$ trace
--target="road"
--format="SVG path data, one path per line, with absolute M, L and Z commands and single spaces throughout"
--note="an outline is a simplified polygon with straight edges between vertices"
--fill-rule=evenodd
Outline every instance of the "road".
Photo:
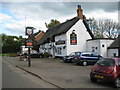
M 3 62 L 3 64 L 2 69 L 3 67 L 2 75 L 3 79 L 2 77 L 2 87 L 5 88 L 55 88 L 57 87 L 50 85 L 49 83 L 45 83 L 47 82 L 41 80 L 34 76 L 30 75 L 31 74 L 24 72 L 26 71 L 23 71 L 20 69 L 7 63 Z

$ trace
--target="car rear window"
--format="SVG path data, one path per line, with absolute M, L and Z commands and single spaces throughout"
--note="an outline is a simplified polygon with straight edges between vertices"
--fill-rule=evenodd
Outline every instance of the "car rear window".
M 112 59 L 102 59 L 100 60 L 95 64 L 97 64 L 103 66 L 115 66 L 115 61 Z

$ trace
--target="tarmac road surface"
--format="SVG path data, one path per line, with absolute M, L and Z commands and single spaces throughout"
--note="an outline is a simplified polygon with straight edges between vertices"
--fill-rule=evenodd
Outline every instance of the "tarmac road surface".
M 34 76 L 33 76 L 26 72 L 18 68 L 11 65 L 6 62 L 7 63 L 3 62 L 2 69 L 3 67 L 2 74 L 2 88 L 56 88 L 56 87 L 45 82 L 41 80 Z

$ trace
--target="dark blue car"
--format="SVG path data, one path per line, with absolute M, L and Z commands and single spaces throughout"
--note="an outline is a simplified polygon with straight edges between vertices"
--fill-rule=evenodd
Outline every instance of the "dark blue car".
M 102 56 L 97 54 L 98 53 L 92 52 L 77 52 L 74 57 L 73 63 L 78 64 L 76 65 L 81 65 L 86 66 L 88 64 L 95 64 L 98 60 L 102 59 Z
M 74 57 L 78 52 L 72 52 L 74 53 L 70 53 L 69 55 L 63 57 L 63 61 L 66 63 L 71 62 L 73 61 Z

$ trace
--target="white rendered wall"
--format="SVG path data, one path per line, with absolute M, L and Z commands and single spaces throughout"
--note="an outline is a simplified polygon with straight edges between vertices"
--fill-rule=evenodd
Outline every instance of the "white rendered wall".
M 114 40 L 100 40 L 100 46 L 101 50 L 100 48 L 100 54 L 105 57 L 109 57 L 108 56 L 107 48 L 111 45 Z M 104 45 L 104 47 L 101 46 Z
M 85 26 L 82 21 L 83 20 L 79 20 L 66 34 L 67 36 L 66 37 L 67 41 L 66 39 L 67 43 L 66 42 L 67 50 L 67 55 L 73 52 L 80 51 L 86 51 L 86 43 L 87 39 L 91 39 L 91 37 L 88 32 Z M 70 45 L 70 35 L 73 31 L 74 30 L 75 30 L 74 33 L 77 34 L 77 45 Z
M 99 39 L 97 40 L 95 40 L 87 41 L 87 51 L 91 52 L 93 47 L 94 47 L 94 52 L 95 52 L 103 56 L 104 57 L 108 57 L 108 53 L 107 48 L 111 45 L 114 40 L 110 40 L 104 39 L 106 40 Z M 97 50 L 96 48 L 97 46 Z M 103 48 L 103 46 L 104 46 L 104 47 Z
M 118 49 L 108 49 L 108 57 L 114 57 L 114 55 L 115 53 L 117 57 L 118 55 Z
M 65 44 L 57 45 L 55 45 L 56 49 L 61 48 L 63 48 L 61 50 L 61 54 L 59 54 L 55 52 L 55 56 L 66 56 L 66 49 L 67 51 L 66 47 L 64 48 L 62 47 L 66 46 L 66 34 L 63 34 L 55 36 L 55 42 L 59 41 L 60 40 L 65 40 Z
M 24 52 L 28 50 L 29 49 L 24 46 L 21 46 L 22 50 L 22 52 Z
M 98 53 L 99 55 L 100 53 L 100 40 L 89 40 L 91 41 L 87 41 L 87 50 L 88 52 L 92 52 L 93 50 L 93 46 L 94 48 L 94 52 Z

